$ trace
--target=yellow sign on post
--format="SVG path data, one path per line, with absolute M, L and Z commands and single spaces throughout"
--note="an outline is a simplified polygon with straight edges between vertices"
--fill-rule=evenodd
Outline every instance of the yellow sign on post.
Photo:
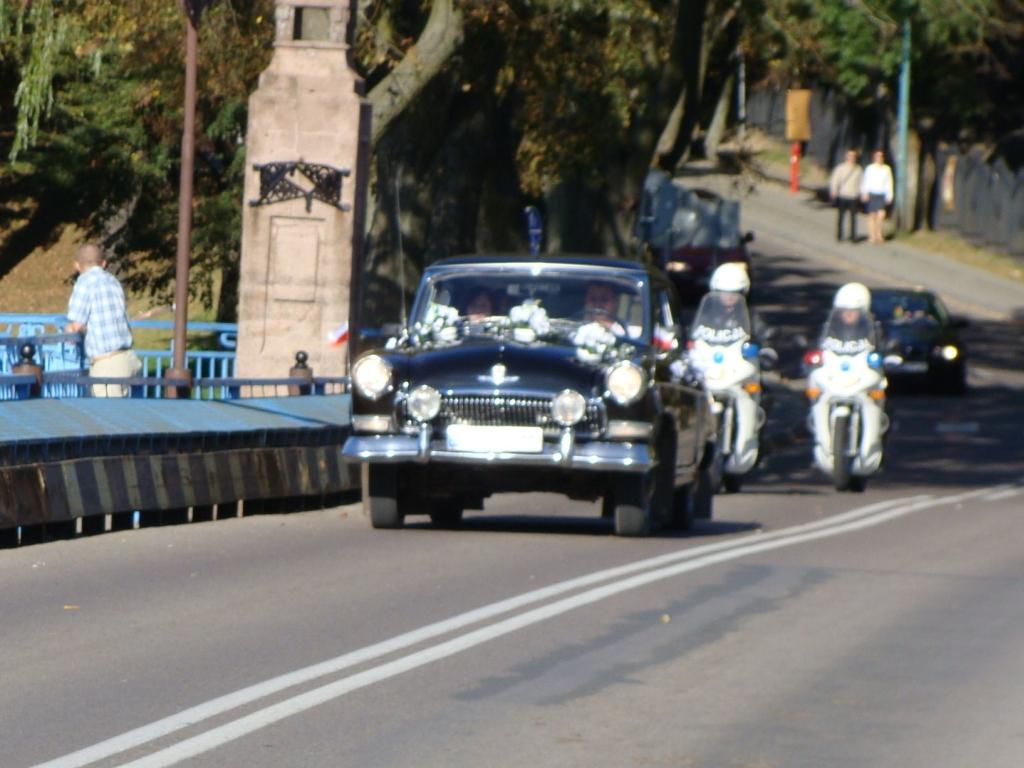
M 811 136 L 810 107 L 811 93 L 810 89 L 788 89 L 786 95 L 786 140 L 793 142 L 810 140 Z

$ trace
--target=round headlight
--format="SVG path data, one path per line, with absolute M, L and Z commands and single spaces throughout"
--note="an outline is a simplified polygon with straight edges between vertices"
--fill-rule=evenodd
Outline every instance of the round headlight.
M 606 384 L 608 392 L 615 401 L 624 405 L 635 401 L 644 391 L 646 383 L 644 374 L 641 368 L 628 361 L 623 361 L 611 366 L 606 375 Z
M 372 354 L 364 357 L 357 361 L 352 370 L 352 380 L 354 385 L 359 392 L 370 399 L 376 399 L 386 392 L 391 384 L 392 368 L 390 364 L 378 355 Z
M 959 351 L 957 347 L 952 345 L 946 345 L 941 348 L 940 353 L 943 359 L 950 362 L 956 359 L 959 355 Z
M 585 414 L 586 402 L 583 396 L 577 391 L 566 389 L 559 393 L 553 400 L 551 409 L 554 419 L 563 426 L 570 426 L 582 420 Z
M 419 422 L 426 422 L 432 419 L 438 414 L 441 404 L 441 395 L 439 391 L 427 385 L 423 385 L 416 388 L 409 394 L 406 405 L 407 413 Z

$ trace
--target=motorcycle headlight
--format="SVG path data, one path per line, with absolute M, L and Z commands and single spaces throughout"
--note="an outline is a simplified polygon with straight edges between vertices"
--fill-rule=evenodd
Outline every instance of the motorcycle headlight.
M 606 375 L 606 386 L 609 393 L 616 402 L 623 405 L 631 403 L 641 396 L 645 389 L 646 382 L 644 373 L 640 367 L 628 361 L 623 361 L 611 366 Z
M 586 402 L 583 396 L 577 391 L 566 389 L 559 393 L 553 400 L 551 409 L 553 418 L 562 426 L 570 426 L 577 423 L 583 419 L 586 408 Z
M 438 414 L 441 404 L 441 395 L 439 391 L 427 385 L 423 385 L 416 388 L 409 394 L 406 405 L 407 411 L 413 418 L 422 423 L 431 420 Z
M 352 380 L 355 387 L 363 395 L 373 400 L 377 399 L 389 389 L 392 376 L 392 367 L 387 361 L 375 354 L 370 354 L 357 361 L 352 370 Z

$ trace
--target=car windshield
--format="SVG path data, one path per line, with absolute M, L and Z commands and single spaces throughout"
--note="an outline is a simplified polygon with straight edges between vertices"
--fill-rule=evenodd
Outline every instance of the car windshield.
M 840 354 L 855 354 L 872 349 L 875 345 L 874 322 L 870 313 L 862 310 L 834 308 L 831 312 L 825 326 L 821 348 Z
M 412 323 L 430 323 L 440 316 L 465 335 L 497 333 L 518 325 L 531 325 L 541 336 L 573 333 L 582 324 L 597 323 L 618 337 L 634 340 L 645 338 L 643 295 L 640 282 L 632 278 L 578 270 L 560 270 L 540 268 L 532 265 L 525 268 L 485 269 L 445 272 L 436 276 L 424 285 L 416 302 Z
M 872 310 L 875 316 L 882 322 L 896 325 L 915 324 L 927 324 L 932 325 L 940 323 L 937 314 L 926 296 L 921 294 L 913 293 L 904 294 L 876 294 L 872 301 Z
M 675 212 L 672 221 L 673 245 L 701 248 L 715 247 L 724 248 L 735 248 L 739 243 L 739 203 L 700 191 L 687 190 L 683 196 L 680 205 Z
M 740 293 L 712 291 L 703 296 L 691 327 L 690 337 L 695 340 L 703 341 L 710 344 L 731 344 L 740 340 L 749 339 L 751 335 L 751 326 L 749 314 L 744 297 Z

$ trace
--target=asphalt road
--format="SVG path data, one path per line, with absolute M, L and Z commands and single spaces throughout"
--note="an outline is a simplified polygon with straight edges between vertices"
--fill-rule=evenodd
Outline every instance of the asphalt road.
M 810 468 L 809 449 L 797 426 L 805 415 L 798 382 L 776 379 L 769 455 L 740 494 L 717 497 L 715 519 L 689 534 L 618 540 L 593 505 L 532 494 L 496 497 L 456 532 L 415 524 L 402 531 L 372 531 L 358 507 L 133 531 L 0 551 L 1 765 L 73 766 L 518 766 L 1008 766 L 1024 765 L 1021 681 L 1024 669 L 1024 424 L 1018 368 L 1019 327 L 982 317 L 968 329 L 979 364 L 965 399 L 896 393 L 886 468 L 861 494 L 838 494 Z M 778 239 L 758 237 L 760 298 L 767 318 L 782 329 L 783 375 L 799 353 L 796 334 L 813 334 L 834 286 L 857 273 Z

